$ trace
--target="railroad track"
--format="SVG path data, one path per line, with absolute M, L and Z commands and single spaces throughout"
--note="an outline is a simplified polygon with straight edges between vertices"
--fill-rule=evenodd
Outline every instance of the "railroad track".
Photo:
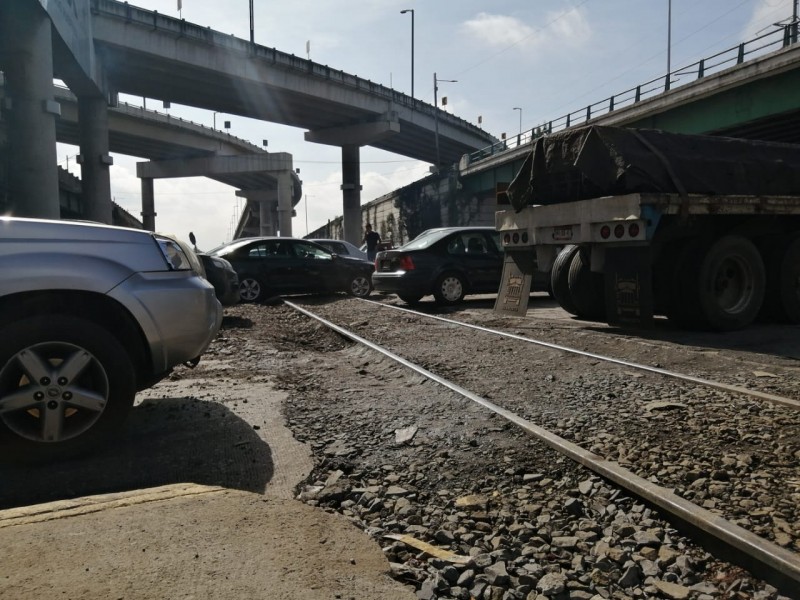
M 760 575 L 788 590 L 800 589 L 800 556 L 721 516 L 718 511 L 712 511 L 686 499 L 668 487 L 663 486 L 615 461 L 594 452 L 580 444 L 535 423 L 530 414 L 520 402 L 503 402 L 504 406 L 491 400 L 488 393 L 481 394 L 411 361 L 408 357 L 385 347 L 386 342 L 377 343 L 292 302 L 285 302 L 288 306 L 344 336 L 377 352 L 496 414 L 555 450 L 633 494 L 660 508 L 662 512 L 679 522 L 690 526 L 729 548 Z M 580 360 L 612 365 L 627 370 L 641 370 L 649 376 L 674 380 L 682 386 L 708 388 L 725 397 L 732 396 L 744 397 L 746 402 L 754 401 L 771 403 L 783 410 L 796 410 L 800 404 L 794 399 L 675 372 L 525 337 L 396 307 L 388 307 L 409 319 L 432 319 L 447 328 L 458 328 L 469 331 L 469 336 L 497 336 L 516 345 L 536 345 L 539 350 L 560 354 L 569 353 Z M 494 396 L 504 396 L 494 381 L 488 384 Z M 387 305 L 372 302 L 377 310 L 386 311 Z M 410 329 L 407 320 L 399 329 Z M 375 329 L 375 324 L 371 326 L 362 324 L 363 329 Z

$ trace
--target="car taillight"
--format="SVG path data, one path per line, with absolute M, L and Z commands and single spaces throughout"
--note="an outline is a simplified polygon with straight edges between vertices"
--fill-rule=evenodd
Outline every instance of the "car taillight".
M 399 261 L 399 265 L 401 269 L 405 271 L 414 270 L 415 268 L 412 258 L 408 254 L 400 257 Z

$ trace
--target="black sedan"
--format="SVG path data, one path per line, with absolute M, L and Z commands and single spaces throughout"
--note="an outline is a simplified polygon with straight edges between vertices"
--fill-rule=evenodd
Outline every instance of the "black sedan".
M 503 268 L 504 256 L 498 232 L 492 227 L 447 227 L 427 230 L 411 241 L 399 248 L 378 253 L 375 264 L 376 269 L 371 278 L 376 291 L 395 294 L 409 304 L 417 303 L 424 295 L 433 294 L 438 304 L 457 304 L 468 294 L 495 293 L 499 290 Z
M 241 300 L 245 302 L 258 302 L 277 296 L 312 293 L 322 293 L 343 291 L 357 297 L 366 297 L 372 292 L 372 286 L 370 276 L 374 268 L 371 262 L 335 255 L 316 243 L 301 239 L 274 237 L 260 237 L 239 239 L 210 251 L 210 255 L 223 258 L 231 263 L 239 278 L 239 289 Z

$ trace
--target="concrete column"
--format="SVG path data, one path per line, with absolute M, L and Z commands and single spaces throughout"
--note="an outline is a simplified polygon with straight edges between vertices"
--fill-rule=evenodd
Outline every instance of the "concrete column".
M 8 153 L 9 157 L 8 180 L 9 204 L 12 215 L 56 219 L 60 219 L 60 207 L 57 163 L 55 118 L 60 112 L 60 105 L 54 100 L 51 30 L 51 24 L 38 2 L 14 2 L 2 1 L 0 5 L 0 49 L 10 105 L 4 117 L 8 122 Z
M 280 235 L 286 237 L 292 237 L 292 216 L 293 208 L 292 204 L 293 192 L 292 178 L 288 171 L 281 171 L 277 173 L 277 191 L 278 201 L 277 205 L 278 217 L 278 226 Z
M 112 223 L 112 205 L 110 189 L 110 176 L 109 169 L 113 161 L 109 153 L 108 122 L 108 110 L 104 97 L 78 97 L 78 108 L 79 132 L 81 154 L 79 158 L 82 171 L 82 184 L 84 208 L 83 215 L 85 219 L 108 224 Z
M 270 193 L 259 199 L 259 223 L 261 236 L 272 236 L 276 235 L 276 223 L 275 206 L 277 206 L 277 202 L 274 198 L 274 193 Z
M 253 232 L 254 226 L 249 227 L 250 232 L 242 232 L 242 236 L 246 237 L 254 235 L 265 236 L 273 236 L 277 235 L 277 214 L 278 196 L 276 190 L 262 189 L 249 189 L 236 192 L 238 196 L 245 197 L 251 206 L 255 205 L 258 212 L 258 232 Z
M 154 198 L 154 180 L 151 178 L 141 178 L 142 211 L 141 213 L 144 230 L 155 231 L 155 218 L 156 216 Z
M 277 201 L 270 204 L 270 220 L 273 225 L 270 235 L 278 236 L 279 232 L 276 226 L 279 221 L 279 213 Z
M 363 236 L 361 218 L 361 191 L 362 187 L 360 183 L 360 147 L 356 145 L 344 145 L 342 149 L 342 184 L 341 188 L 343 192 L 343 235 L 345 240 L 359 247 Z

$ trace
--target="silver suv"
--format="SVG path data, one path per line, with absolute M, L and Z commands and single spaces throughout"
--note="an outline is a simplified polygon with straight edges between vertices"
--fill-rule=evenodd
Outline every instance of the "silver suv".
M 211 286 L 200 274 L 202 268 L 190 250 L 170 238 L 144 231 L 88 223 L 0 217 L 0 459 L 13 461 L 42 460 L 70 456 L 94 447 L 121 426 L 137 392 L 155 384 L 181 363 L 195 365 L 221 327 L 222 309 Z

